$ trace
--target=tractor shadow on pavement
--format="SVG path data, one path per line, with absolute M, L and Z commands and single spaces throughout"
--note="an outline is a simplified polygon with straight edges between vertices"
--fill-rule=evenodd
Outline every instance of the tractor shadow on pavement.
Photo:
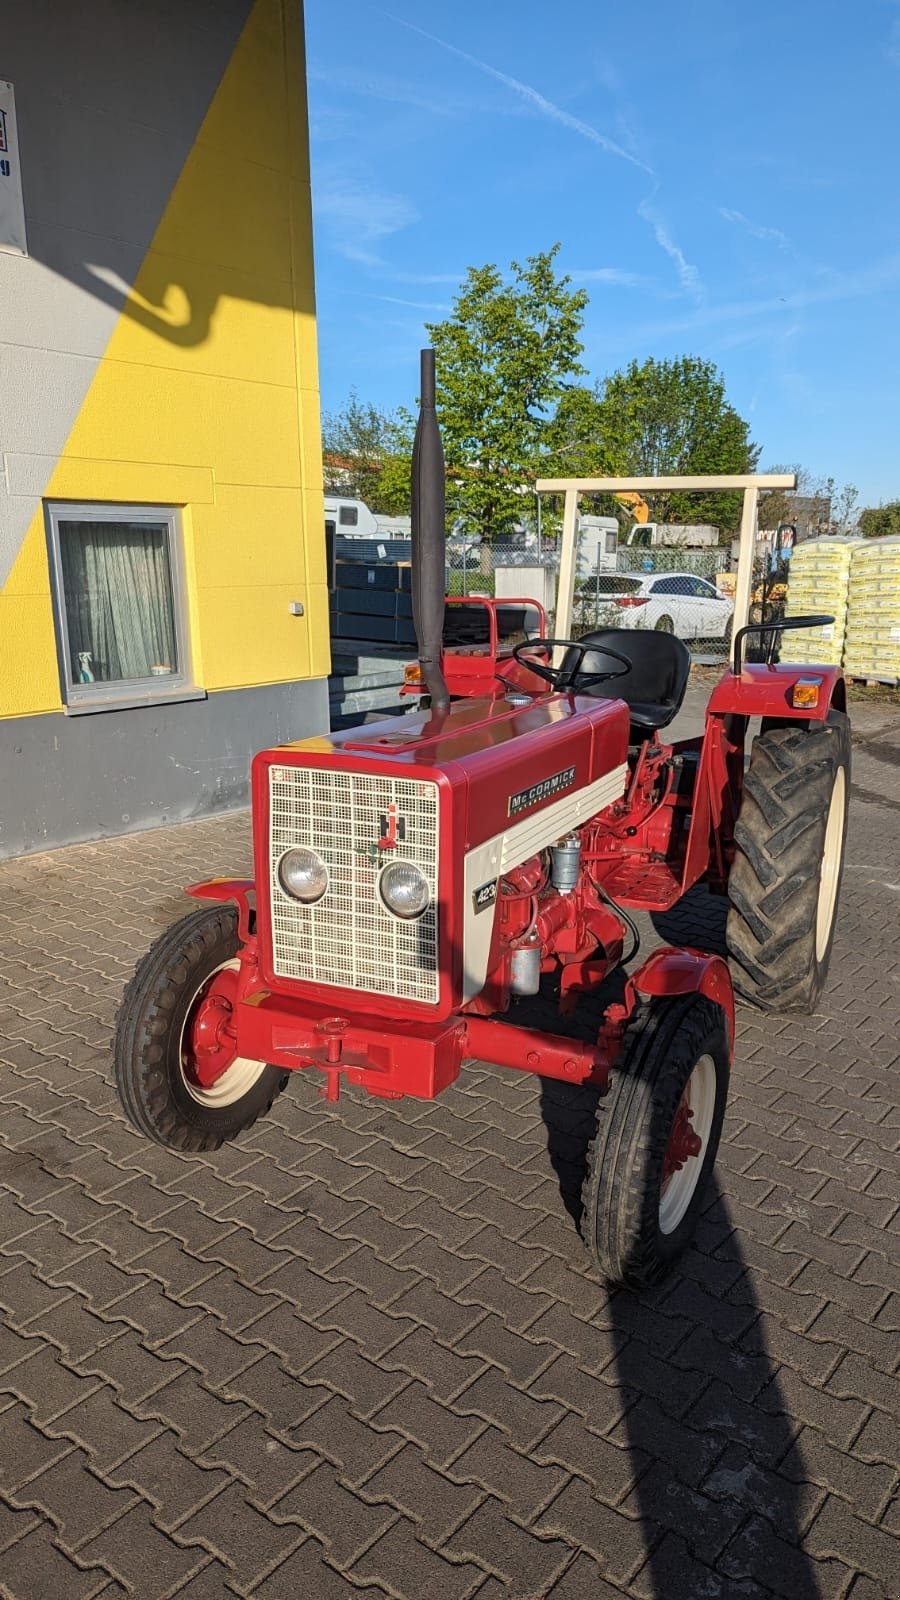
M 638 1293 L 614 1287 L 597 1317 L 617 1351 L 602 1376 L 616 1387 L 625 1414 L 604 1433 L 609 1442 L 629 1451 L 634 1482 L 616 1508 L 639 1522 L 647 1560 L 638 1581 L 647 1600 L 762 1600 L 763 1595 L 790 1593 L 792 1600 L 824 1600 L 814 1567 L 800 1543 L 818 1504 L 796 1437 L 798 1430 L 778 1377 L 779 1362 L 768 1347 L 765 1316 L 756 1278 L 745 1259 L 715 1172 L 693 1244 L 660 1286 Z M 562 1201 L 573 1220 L 573 1257 L 579 1247 L 574 1235 L 581 1213 L 580 1195 L 595 1118 L 584 1089 L 544 1079 L 541 1098 L 550 1158 L 559 1181 Z M 608 1495 L 600 1481 L 594 1490 L 604 1502 Z
M 757 1600 L 773 1591 L 800 1600 L 823 1600 L 815 1568 L 800 1544 L 818 1503 L 796 1441 L 798 1429 L 778 1376 L 780 1363 L 768 1345 L 764 1278 L 758 1278 L 746 1260 L 716 1171 L 692 1245 L 660 1287 L 639 1294 L 615 1287 L 598 1315 L 617 1353 L 602 1374 L 617 1387 L 625 1413 L 605 1434 L 610 1442 L 631 1452 L 634 1481 L 616 1508 L 638 1520 L 649 1557 L 638 1581 L 649 1600 L 731 1600 Z M 598 1098 L 594 1090 L 543 1079 L 540 1100 L 549 1157 L 559 1184 L 561 1201 L 573 1222 L 573 1259 L 577 1254 L 588 1146 L 597 1120 Z M 696 889 L 669 913 L 653 918 L 654 931 L 664 941 L 723 952 L 726 901 Z M 622 991 L 621 971 L 581 1010 L 570 1031 L 590 1035 L 599 1011 Z

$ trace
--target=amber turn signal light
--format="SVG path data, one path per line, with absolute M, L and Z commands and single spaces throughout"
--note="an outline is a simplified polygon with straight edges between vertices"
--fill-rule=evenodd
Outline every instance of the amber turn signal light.
M 794 708 L 810 709 L 818 706 L 821 679 L 804 677 L 796 680 L 792 692 L 792 704 Z

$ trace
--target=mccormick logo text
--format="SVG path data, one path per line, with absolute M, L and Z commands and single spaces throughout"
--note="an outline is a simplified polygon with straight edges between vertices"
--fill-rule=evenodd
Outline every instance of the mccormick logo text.
M 575 767 L 571 766 L 534 784 L 529 787 L 510 796 L 508 804 L 508 817 L 517 816 L 546 800 L 572 787 L 575 780 Z

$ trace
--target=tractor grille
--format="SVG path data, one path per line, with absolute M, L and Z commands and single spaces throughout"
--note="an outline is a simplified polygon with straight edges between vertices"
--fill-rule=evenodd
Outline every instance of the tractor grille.
M 273 765 L 270 769 L 270 882 L 274 972 L 281 977 L 435 1004 L 439 998 L 437 935 L 438 792 L 434 783 L 317 768 Z M 428 881 L 432 897 L 429 907 L 418 919 L 404 922 L 385 909 L 376 884 L 382 867 L 395 860 L 413 861 Z M 284 893 L 276 874 L 280 855 L 297 844 L 310 847 L 322 857 L 329 870 L 329 886 L 322 900 L 306 907 Z M 394 804 L 404 836 L 392 850 L 380 851 L 377 846 L 390 805 Z

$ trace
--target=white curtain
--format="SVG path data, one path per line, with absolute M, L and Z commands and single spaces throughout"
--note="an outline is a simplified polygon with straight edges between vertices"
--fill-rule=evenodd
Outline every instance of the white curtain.
M 151 677 L 154 667 L 177 671 L 172 585 L 166 524 L 59 520 L 59 536 L 73 681 L 111 681 Z

